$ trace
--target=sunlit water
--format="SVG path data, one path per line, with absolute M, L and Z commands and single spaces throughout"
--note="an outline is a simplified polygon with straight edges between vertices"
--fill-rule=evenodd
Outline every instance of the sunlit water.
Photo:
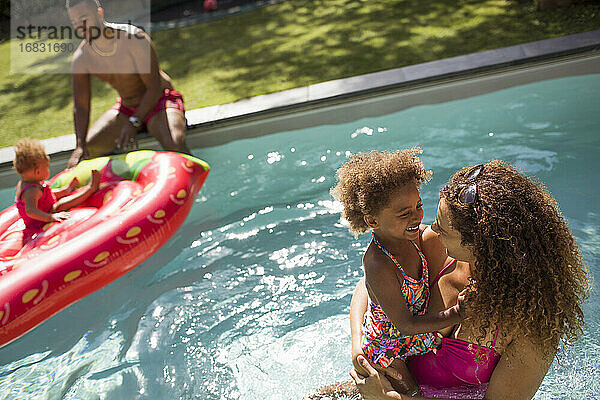
M 433 222 L 440 187 L 458 167 L 498 158 L 514 164 L 543 181 L 558 200 L 595 279 L 600 281 L 600 180 L 597 166 L 600 149 L 600 74 L 537 83 L 439 105 L 417 107 L 381 117 L 361 119 L 348 123 L 275 134 L 194 151 L 196 155 L 208 161 L 213 169 L 186 222 L 168 244 L 134 271 L 68 308 L 23 337 L 0 350 L 0 399 L 299 399 L 319 386 L 349 379 L 349 304 L 353 287 L 361 276 L 361 256 L 370 238 L 365 236 L 355 240 L 339 220 L 340 207 L 332 201 L 328 191 L 335 183 L 335 170 L 345 161 L 347 153 L 376 149 L 397 149 L 419 144 L 424 150 L 423 161 L 435 174 L 433 180 L 422 188 L 426 223 Z M 600 304 L 596 282 L 590 300 L 585 306 L 586 332 L 574 349 L 553 365 L 535 399 L 591 399 L 600 392 Z M 0 207 L 9 206 L 13 195 L 11 188 L 0 191 Z

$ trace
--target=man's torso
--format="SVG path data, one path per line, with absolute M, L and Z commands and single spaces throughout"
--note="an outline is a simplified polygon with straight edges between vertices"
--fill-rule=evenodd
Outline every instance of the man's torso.
M 101 48 L 99 44 L 90 43 L 83 41 L 79 48 L 77 70 L 83 70 L 107 83 L 116 90 L 121 98 L 122 104 L 127 107 L 136 107 L 140 102 L 147 89 L 141 74 L 150 72 L 151 57 L 150 52 L 150 42 L 145 38 L 137 38 L 135 34 L 140 34 L 141 30 L 133 26 L 124 24 L 106 24 L 114 30 L 112 42 L 104 43 Z M 160 89 L 172 88 L 170 79 L 164 72 L 160 71 Z

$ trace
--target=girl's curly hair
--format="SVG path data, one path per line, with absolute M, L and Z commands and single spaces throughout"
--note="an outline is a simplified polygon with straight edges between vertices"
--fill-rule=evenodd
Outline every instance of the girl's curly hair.
M 351 232 L 356 235 L 367 232 L 370 228 L 362 218 L 366 215 L 375 215 L 385 207 L 389 202 L 391 195 L 410 182 L 414 182 L 418 184 L 428 181 L 432 173 L 426 170 L 417 155 L 423 152 L 418 146 L 413 148 L 391 152 L 385 151 L 380 152 L 375 150 L 350 156 L 350 161 L 346 162 L 337 172 L 339 182 L 331 191 L 332 196 L 344 206 L 343 216 L 349 223 Z
M 462 244 L 472 247 L 476 261 L 471 272 L 472 282 L 470 286 L 477 289 L 467 295 L 467 315 L 480 321 L 487 321 L 488 325 L 480 328 L 481 342 L 492 322 L 504 332 L 526 336 L 542 348 L 559 350 L 560 341 L 567 345 L 573 344 L 583 332 L 584 318 L 581 304 L 589 295 L 590 284 L 585 264 L 568 226 L 560 212 L 556 202 L 543 185 L 521 174 L 513 167 L 502 161 L 492 161 L 484 165 L 479 175 L 469 181 L 467 177 L 474 167 L 466 167 L 455 173 L 446 186 L 440 190 L 440 197 L 444 199 L 450 210 L 450 224 L 461 234 Z M 463 204 L 458 199 L 462 188 L 476 183 L 476 197 L 473 204 Z
M 49 160 L 43 145 L 38 140 L 30 139 L 20 139 L 15 146 L 15 157 L 13 161 L 13 166 L 17 173 L 22 173 L 28 170 L 38 167 L 43 160 Z

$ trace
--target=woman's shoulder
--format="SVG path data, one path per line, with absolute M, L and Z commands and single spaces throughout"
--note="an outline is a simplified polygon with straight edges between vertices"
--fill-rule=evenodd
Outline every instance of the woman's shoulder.
M 525 335 L 514 335 L 507 345 L 497 365 L 492 374 L 485 398 L 494 399 L 519 398 L 530 399 L 534 396 L 542 381 L 550 368 L 556 353 L 556 348 L 551 346 L 545 347 Z
M 436 233 L 427 225 L 422 224 L 420 227 L 420 237 L 419 246 L 424 255 L 428 265 L 430 277 L 435 278 L 442 270 L 447 263 L 449 258 L 445 248 L 441 242 L 437 233 Z

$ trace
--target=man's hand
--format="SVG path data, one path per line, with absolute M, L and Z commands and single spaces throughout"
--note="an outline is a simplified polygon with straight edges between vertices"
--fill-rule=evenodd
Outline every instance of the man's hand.
M 388 379 L 369 364 L 368 360 L 361 355 L 358 355 L 357 360 L 362 369 L 366 371 L 367 375 L 360 374 L 354 369 L 349 372 L 355 382 L 361 394 L 365 400 L 397 399 L 401 400 L 402 396 L 393 389 Z
M 67 169 L 70 169 L 74 167 L 83 159 L 88 159 L 89 155 L 86 147 L 84 146 L 79 146 L 74 149 L 74 150 L 69 160 L 67 165 Z
M 116 142 L 117 148 L 123 151 L 133 150 L 134 149 L 138 149 L 138 145 L 137 141 L 136 136 L 138 129 L 129 123 L 127 123 L 121 128 L 121 133 L 119 137 Z

